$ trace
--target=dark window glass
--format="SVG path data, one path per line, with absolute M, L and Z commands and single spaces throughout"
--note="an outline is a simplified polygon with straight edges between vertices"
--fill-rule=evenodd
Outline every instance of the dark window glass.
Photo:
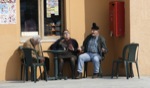
M 38 22 L 38 0 L 20 0 L 20 4 L 21 18 L 21 32 L 38 32 L 39 31 Z
M 21 35 L 24 36 L 29 36 L 42 34 L 41 37 L 42 35 L 47 36 L 60 36 L 61 34 L 61 32 L 63 28 L 63 16 L 61 15 L 63 11 L 62 12 L 63 8 L 63 0 L 41 0 L 42 1 L 38 0 L 20 0 L 21 23 Z M 43 9 L 44 11 L 44 13 L 40 13 L 40 15 L 39 12 L 38 11 Z M 43 1 L 44 3 L 44 5 L 40 5 L 43 3 L 39 3 L 37 2 L 41 2 Z M 40 20 L 44 20 L 44 21 L 44 23 L 40 23 L 42 22 L 43 22 L 43 21 L 39 22 L 38 21 Z M 45 7 L 40 7 L 40 6 L 44 6 Z M 45 17 L 40 17 L 43 16 Z M 43 33 L 38 33 L 41 32 Z M 40 12 L 42 12 L 41 10 Z M 38 13 L 39 15 L 38 17 Z

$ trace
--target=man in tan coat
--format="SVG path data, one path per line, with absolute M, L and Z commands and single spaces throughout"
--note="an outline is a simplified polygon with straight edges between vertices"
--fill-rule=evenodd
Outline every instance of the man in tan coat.
M 43 57 L 42 47 L 41 47 L 40 41 L 41 39 L 40 36 L 34 36 L 28 40 L 23 45 L 24 48 L 32 48 L 32 49 L 35 49 L 38 54 L 38 56 L 40 60 L 40 62 L 44 62 L 46 66 L 46 69 L 48 74 L 49 69 L 49 58 L 46 57 Z M 34 60 L 36 57 L 34 53 L 32 53 L 32 56 Z M 33 60 L 33 61 L 35 61 Z

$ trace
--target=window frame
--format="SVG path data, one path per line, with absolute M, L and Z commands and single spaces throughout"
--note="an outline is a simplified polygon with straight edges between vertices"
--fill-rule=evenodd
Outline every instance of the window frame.
M 41 42 L 53 42 L 60 38 L 62 35 L 63 30 L 65 27 L 65 15 L 64 17 L 65 11 L 65 6 L 64 8 L 65 4 L 65 0 L 61 0 L 61 30 L 60 28 L 61 33 L 60 36 L 44 36 L 44 0 L 38 0 L 38 22 L 39 26 L 38 24 L 39 28 L 38 34 L 39 33 L 38 35 L 41 37 L 41 40 L 42 38 Z M 22 36 L 21 25 L 21 24 L 20 25 L 20 42 L 24 42 L 28 39 L 32 37 L 33 36 Z M 21 13 L 20 14 L 20 23 L 21 23 Z

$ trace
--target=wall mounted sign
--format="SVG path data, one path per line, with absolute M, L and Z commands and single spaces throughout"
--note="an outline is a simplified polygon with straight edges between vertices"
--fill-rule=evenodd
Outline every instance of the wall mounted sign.
M 0 24 L 16 24 L 16 0 L 0 0 Z
M 48 0 L 46 1 L 47 11 L 47 18 L 50 18 L 51 16 L 51 14 L 59 15 L 59 9 L 58 11 L 59 6 L 58 8 L 59 5 L 58 0 Z

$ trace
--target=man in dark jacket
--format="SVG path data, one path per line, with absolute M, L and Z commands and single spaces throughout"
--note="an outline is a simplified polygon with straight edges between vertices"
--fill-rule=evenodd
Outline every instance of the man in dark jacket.
M 70 37 L 70 34 L 68 30 L 65 30 L 63 33 L 63 37 L 62 37 L 55 42 L 55 43 L 50 46 L 50 49 L 53 50 L 65 50 L 67 51 L 58 55 L 59 61 L 59 76 L 62 76 L 63 67 L 64 61 L 70 61 L 71 68 L 73 76 L 72 74 L 72 77 L 74 80 L 75 76 L 75 63 L 77 59 L 78 45 L 77 41 L 74 39 Z
M 105 44 L 105 39 L 101 36 L 100 35 L 98 29 L 99 31 L 99 27 L 95 24 L 97 23 L 93 23 L 91 30 L 92 33 L 86 37 L 85 41 L 84 39 L 82 50 L 81 47 L 79 50 L 84 52 L 83 54 L 79 55 L 78 62 L 78 67 L 77 72 L 78 70 L 78 76 L 75 78 L 79 79 L 82 78 L 82 72 L 84 64 L 84 62 L 90 61 L 91 60 L 93 62 L 94 66 L 94 71 L 93 76 L 96 76 L 94 77 L 98 76 L 100 63 L 99 62 L 102 58 L 102 53 L 106 53 L 107 51 L 106 42 Z

